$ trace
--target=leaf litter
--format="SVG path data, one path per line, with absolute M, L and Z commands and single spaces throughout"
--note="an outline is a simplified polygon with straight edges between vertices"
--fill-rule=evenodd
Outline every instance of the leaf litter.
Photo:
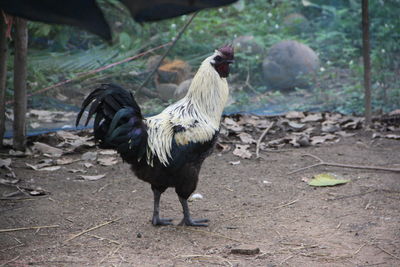
M 364 119 L 359 117 L 343 115 L 339 113 L 319 112 L 308 112 L 292 111 L 285 114 L 276 116 L 260 116 L 248 114 L 237 114 L 223 117 L 221 125 L 220 136 L 216 145 L 221 153 L 232 153 L 242 159 L 251 159 L 257 144 L 261 150 L 267 151 L 271 149 L 277 150 L 289 146 L 297 148 L 301 147 L 321 145 L 340 141 L 341 138 L 355 135 L 357 130 L 363 127 Z M 78 161 L 82 161 L 83 169 L 67 169 L 73 173 L 86 173 L 88 169 L 96 165 L 111 166 L 118 163 L 117 152 L 113 150 L 85 151 L 83 150 L 96 146 L 89 131 L 72 132 L 68 131 L 47 134 L 48 141 L 36 142 L 25 152 L 9 150 L 10 156 L 24 157 L 34 155 L 43 155 L 49 158 L 34 164 L 27 162 L 26 166 L 36 171 L 55 171 L 60 170 L 61 166 L 71 164 Z M 393 120 L 388 124 L 383 120 L 375 119 L 373 126 L 373 138 L 386 138 L 400 141 L 400 135 L 395 133 L 400 130 L 398 122 L 393 124 Z M 63 117 L 57 113 L 34 111 L 29 115 L 46 120 Z M 11 169 L 11 158 L 0 159 L 0 167 Z M 87 175 L 79 178 L 93 181 L 103 178 L 105 175 Z M 274 123 L 267 135 L 258 145 L 257 141 L 265 130 L 270 127 Z M 81 157 L 77 159 L 63 155 L 72 153 L 80 153 Z M 230 165 L 238 165 L 241 161 L 231 161 Z M 46 134 L 42 139 L 46 140 Z M 19 180 L 13 178 L 14 182 Z
M 245 114 L 237 114 L 229 116 L 225 116 L 222 121 L 220 135 L 217 147 L 223 154 L 231 150 L 233 154 L 242 158 L 247 159 L 251 158 L 252 152 L 258 145 L 261 151 L 271 149 L 280 149 L 286 146 L 291 146 L 295 148 L 328 144 L 339 142 L 341 138 L 353 136 L 363 127 L 364 119 L 360 117 L 344 115 L 336 112 L 309 112 L 291 111 L 285 114 L 274 116 L 260 116 Z M 374 131 L 373 138 L 386 138 L 396 140 L 400 140 L 400 135 L 395 133 L 383 134 L 379 132 L 386 131 L 400 131 L 400 121 L 395 125 L 389 125 L 379 118 L 374 120 Z M 267 136 L 258 144 L 254 141 L 259 139 L 264 129 L 266 129 L 275 121 L 275 124 L 268 132 Z

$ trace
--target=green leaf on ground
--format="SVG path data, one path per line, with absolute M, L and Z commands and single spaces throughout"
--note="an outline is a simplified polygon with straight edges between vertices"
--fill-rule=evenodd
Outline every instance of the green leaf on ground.
M 330 174 L 320 174 L 316 175 L 307 183 L 311 186 L 333 186 L 347 183 L 351 180 L 347 180 L 337 179 L 334 175 Z

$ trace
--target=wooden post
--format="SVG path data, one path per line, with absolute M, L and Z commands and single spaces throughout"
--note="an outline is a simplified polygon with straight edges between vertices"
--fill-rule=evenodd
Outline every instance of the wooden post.
M 3 146 L 3 141 L 5 130 L 5 96 L 7 75 L 7 52 L 8 54 L 7 47 L 7 27 L 5 15 L 4 13 L 0 11 L 0 147 Z
M 15 23 L 14 41 L 15 43 L 14 70 L 14 110 L 13 133 L 13 145 L 14 149 L 19 150 L 25 150 L 26 146 L 26 124 L 27 102 L 26 82 L 27 78 L 27 43 L 28 39 L 27 24 L 27 20 L 20 18 L 16 18 Z
M 365 109 L 365 122 L 366 126 L 371 126 L 371 70 L 370 53 L 369 30 L 368 0 L 362 0 L 362 27 L 363 51 L 364 73 L 364 88 L 365 96 L 364 94 L 365 101 L 364 99 Z

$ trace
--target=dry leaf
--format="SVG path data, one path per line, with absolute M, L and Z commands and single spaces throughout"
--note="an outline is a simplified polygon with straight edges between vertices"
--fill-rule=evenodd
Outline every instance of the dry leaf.
M 328 135 L 320 136 L 315 136 L 311 137 L 311 144 L 314 145 L 326 142 L 326 141 L 330 141 L 335 139 L 336 137 L 337 139 L 337 136 L 332 134 L 326 134 Z
M 63 154 L 63 150 L 48 145 L 40 142 L 34 142 L 33 149 L 35 151 L 37 151 L 41 153 L 42 154 L 46 154 L 51 156 L 52 157 L 59 157 Z
M 400 140 L 400 135 L 390 134 L 383 136 L 384 137 L 390 139 Z
M 94 176 L 86 175 L 80 175 L 78 176 L 84 179 L 84 180 L 91 181 L 95 181 L 103 178 L 107 175 L 106 174 L 102 174 L 100 175 L 92 175 Z
M 10 184 L 12 185 L 17 183 L 21 180 L 18 179 L 14 179 L 10 180 L 11 179 L 6 179 L 0 178 L 0 184 Z
M 256 142 L 250 134 L 243 132 L 238 134 L 237 135 L 243 143 L 248 144 L 256 143 Z
M 251 146 L 247 145 L 236 145 L 235 150 L 234 149 L 233 154 L 240 157 L 244 159 L 248 159 L 251 158 L 252 154 L 248 149 Z
M 243 114 L 239 117 L 239 121 L 237 123 L 240 125 L 255 126 L 259 121 L 259 117 L 256 116 Z
M 46 195 L 46 192 L 42 190 L 31 190 L 33 191 L 29 191 L 29 195 L 34 196 Z
M 5 159 L 0 159 L 0 168 L 5 167 L 7 168 L 10 167 L 10 166 L 12 162 L 11 158 L 7 158 Z
M 299 134 L 295 135 L 292 135 L 288 137 L 285 138 L 285 139 L 289 138 L 289 143 L 293 145 L 295 147 L 305 147 L 310 145 L 310 139 L 308 135 L 306 134 L 297 135 Z
M 285 139 L 284 138 L 280 138 L 278 139 L 272 140 L 267 143 L 267 146 L 270 147 L 275 147 L 277 146 L 285 143 Z
M 301 119 L 305 118 L 305 116 L 303 112 L 293 111 L 291 111 L 285 114 L 285 118 L 290 119 Z
M 224 143 L 217 142 L 216 146 L 218 150 L 219 149 L 222 152 L 226 152 L 231 150 L 231 145 L 227 144 L 222 144 Z
M 117 158 L 111 157 L 107 157 L 103 158 L 99 158 L 97 161 L 100 165 L 105 166 L 111 166 L 117 164 L 118 162 Z
M 351 117 L 346 117 L 341 120 L 341 128 L 344 129 L 352 130 L 359 129 L 362 125 L 363 118 Z
M 322 124 L 321 131 L 324 132 L 333 133 L 339 131 L 340 131 L 340 127 L 336 124 L 326 123 L 328 122 L 323 122 Z
M 334 122 L 338 122 L 343 116 L 342 114 L 338 113 L 332 113 L 329 112 L 325 113 L 325 115 L 326 120 L 328 120 Z
M 312 186 L 323 186 L 321 187 L 327 186 L 331 186 L 348 183 L 351 180 L 346 180 L 338 179 L 334 176 L 336 175 L 328 174 L 317 174 L 319 175 L 315 175 L 312 179 L 308 181 L 308 184 Z
M 89 152 L 91 151 L 87 152 L 83 154 L 82 153 L 81 160 L 88 161 L 86 160 L 95 161 L 97 158 L 97 152 Z
M 313 113 L 315 114 L 310 114 L 305 117 L 306 118 L 301 119 L 301 122 L 314 122 L 321 121 L 322 119 L 322 114 L 320 113 Z
M 101 150 L 99 153 L 102 155 L 116 155 L 117 153 L 117 151 L 109 149 L 104 149 L 106 150 Z
M 67 165 L 77 161 L 76 159 L 70 158 L 60 158 L 62 159 L 57 159 L 55 163 L 58 165 Z
M 241 126 L 236 122 L 232 119 L 228 117 L 226 117 L 223 122 L 222 124 L 229 130 L 230 130 L 234 132 L 239 132 L 243 131 L 243 127 Z
M 260 129 L 266 129 L 266 128 L 270 127 L 271 123 L 269 120 L 258 120 L 255 126 Z
M 297 123 L 292 121 L 286 121 L 287 125 L 294 131 L 303 131 L 301 130 L 305 129 L 306 125 L 301 123 Z M 283 121 L 282 123 L 284 123 Z
M 30 123 L 30 127 L 34 129 L 41 127 L 40 126 L 40 124 L 36 122 L 32 122 L 34 123 Z
M 95 166 L 91 163 L 87 163 L 89 162 L 85 163 L 84 162 L 84 166 L 87 168 L 89 168 Z
M 36 171 L 55 171 L 60 169 L 62 167 L 58 166 L 55 166 L 41 167 L 41 165 L 34 165 L 27 163 L 25 163 L 27 167 L 28 167 Z
M 28 153 L 21 151 L 10 149 L 9 152 L 10 155 L 19 157 L 23 157 L 28 155 Z
M 41 171 L 55 171 L 60 169 L 62 167 L 60 166 L 49 166 L 51 167 L 46 167 L 38 169 L 36 170 Z

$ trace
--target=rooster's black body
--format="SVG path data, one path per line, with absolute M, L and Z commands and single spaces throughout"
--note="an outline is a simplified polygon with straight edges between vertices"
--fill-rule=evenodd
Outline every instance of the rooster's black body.
M 131 93 L 116 85 L 104 84 L 89 95 L 82 104 L 82 109 L 78 115 L 77 125 L 86 107 L 90 105 L 87 123 L 95 113 L 94 128 L 94 135 L 101 148 L 109 148 L 116 149 L 124 160 L 130 164 L 132 169 L 138 178 L 151 184 L 154 195 L 154 212 L 152 221 L 153 225 L 170 225 L 172 220 L 159 218 L 159 203 L 161 194 L 169 187 L 174 187 L 183 208 L 184 217 L 181 224 L 195 226 L 205 226 L 206 220 L 191 220 L 187 200 L 197 186 L 199 172 L 204 159 L 211 153 L 218 134 L 221 115 L 228 96 L 228 86 L 225 78 L 229 73 L 229 65 L 233 58 L 233 51 L 231 47 L 224 47 L 217 51 L 211 56 L 204 60 L 190 87 L 188 93 L 184 98 L 168 107 L 158 115 L 147 118 L 143 117 L 139 106 Z

